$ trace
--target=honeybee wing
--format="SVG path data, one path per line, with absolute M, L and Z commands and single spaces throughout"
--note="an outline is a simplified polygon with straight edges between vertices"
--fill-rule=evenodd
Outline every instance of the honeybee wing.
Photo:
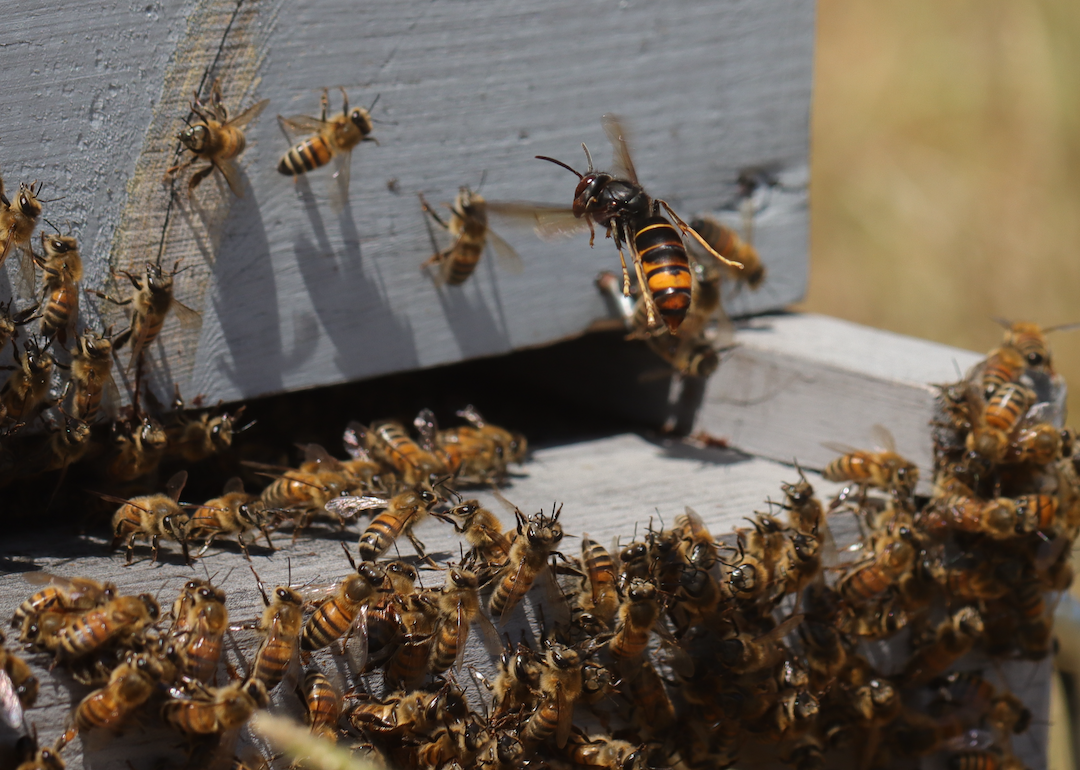
M 336 214 L 340 214 L 345 208 L 348 203 L 348 195 L 351 171 L 351 161 L 352 149 L 338 151 L 333 158 L 334 171 L 329 196 L 331 210 Z
M 240 493 L 244 493 L 244 485 L 243 480 L 239 477 L 234 476 L 227 481 L 224 487 L 224 494 Z
M 363 437 L 368 434 L 368 429 L 361 424 L 355 421 L 350 421 L 346 429 L 343 434 L 343 443 L 347 452 L 351 458 L 359 460 L 371 460 L 371 457 L 364 445 Z
M 386 498 L 371 496 L 341 496 L 330 500 L 324 505 L 325 510 L 342 518 L 351 518 L 363 511 L 386 508 L 388 503 Z
M 115 418 L 118 406 L 121 402 L 119 390 L 113 377 L 110 371 L 101 384 L 101 400 L 99 404 L 99 408 L 110 420 Z M 89 378 L 90 381 L 96 381 L 97 375 L 91 370 Z
M 523 263 L 520 257 L 510 244 L 489 228 L 487 232 L 487 241 L 496 257 L 499 264 L 502 268 L 513 274 L 519 274 L 523 271 L 524 267 Z
M 467 644 L 470 621 L 463 602 L 459 600 L 456 607 L 455 611 L 457 627 L 456 630 L 457 655 L 454 664 L 455 669 L 460 670 L 464 660 L 465 649 Z
M 368 606 L 366 602 L 361 608 L 349 629 L 344 643 L 346 653 L 352 671 L 358 673 L 363 672 L 366 666 L 368 657 Z
M 260 115 L 268 105 L 271 100 L 265 99 L 253 105 L 243 112 L 226 123 L 226 126 L 238 129 L 242 129 Z
M 481 610 L 477 612 L 476 622 L 481 632 L 481 636 L 485 647 L 489 654 L 496 658 L 503 652 L 503 643 L 499 636 L 498 631 L 490 619 Z M 457 666 L 460 668 L 460 652 Z
M 796 629 L 805 617 L 803 613 L 797 613 L 788 618 L 773 629 L 765 634 L 754 639 L 755 643 L 766 644 L 779 641 Z
M 567 702 L 561 686 L 559 686 L 555 694 L 558 713 L 558 720 L 555 734 L 556 744 L 560 749 L 565 747 L 571 731 L 572 723 L 572 715 L 573 709 L 572 704 Z
M 849 445 L 838 442 L 830 442 L 820 442 L 820 445 L 825 448 L 842 455 L 864 452 L 866 450 L 861 450 Z
M 305 459 L 306 462 L 316 462 L 321 464 L 325 464 L 328 468 L 336 469 L 340 468 L 340 462 L 334 457 L 321 445 L 312 443 L 304 445 L 296 445 L 304 451 Z
M 279 115 L 278 118 L 279 124 L 287 133 L 291 131 L 294 135 L 307 134 L 317 134 L 323 131 L 326 125 L 321 119 L 315 117 L 303 115 L 296 115 L 287 117 Z
M 871 435 L 875 441 L 879 444 L 880 448 L 892 453 L 896 453 L 896 448 L 895 439 L 892 434 L 885 426 L 878 424 L 874 424 L 871 428 Z
M 561 237 L 574 235 L 589 228 L 589 221 L 585 218 L 579 218 L 575 216 L 572 208 L 560 205 L 535 203 L 526 201 L 493 201 L 487 203 L 488 212 L 534 227 L 536 233 L 542 240 L 550 240 Z
M 413 421 L 413 425 L 416 429 L 421 439 L 420 446 L 427 451 L 431 451 L 436 448 L 436 443 L 435 438 L 438 428 L 434 413 L 429 408 L 424 408 L 419 412 L 417 416 Z
M 167 496 L 171 498 L 174 502 L 178 502 L 181 493 L 188 479 L 188 471 L 182 470 L 172 476 L 167 483 L 165 489 Z
M 239 198 L 244 198 L 244 191 L 242 182 L 239 175 L 239 167 L 234 159 L 216 159 L 212 161 L 214 166 L 220 170 L 232 192 Z
M 201 314 L 197 311 L 189 307 L 174 297 L 171 303 L 171 308 L 183 328 L 189 329 L 201 326 Z
M 36 277 L 36 273 L 32 250 L 27 246 L 22 249 L 24 252 L 20 261 L 17 282 L 17 288 L 20 293 L 25 296 L 31 296 L 35 293 Z
M 8 727 L 10 731 L 22 734 L 26 733 L 23 709 L 12 680 L 5 670 L 0 667 L 0 721 Z
M 616 114 L 606 113 L 601 119 L 603 129 L 614 150 L 613 167 L 613 176 L 625 178 L 637 184 L 638 179 L 628 146 L 627 134 L 620 118 Z

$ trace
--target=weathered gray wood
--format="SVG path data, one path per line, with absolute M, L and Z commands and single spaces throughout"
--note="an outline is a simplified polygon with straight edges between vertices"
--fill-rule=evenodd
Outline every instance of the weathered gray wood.
M 678 443 L 654 444 L 632 434 L 542 450 L 504 493 L 527 513 L 560 501 L 564 506 L 561 519 L 567 533 L 579 535 L 585 532 L 605 544 L 617 536 L 626 541 L 636 529 L 641 536 L 650 518 L 660 515 L 668 523 L 689 504 L 718 536 L 746 523 L 741 518 L 766 509 L 766 499 L 780 499 L 780 482 L 796 480 L 795 470 L 771 461 L 753 458 L 733 450 L 702 450 Z M 255 619 L 262 606 L 246 563 L 234 549 L 214 548 L 194 570 L 171 558 L 153 567 L 145 558 L 127 569 L 120 554 L 109 555 L 102 539 L 52 534 L 9 540 L 0 552 L 0 566 L 6 569 L 41 569 L 65 576 L 79 575 L 115 581 L 123 592 L 159 592 L 163 603 L 170 602 L 186 577 L 204 574 L 203 567 L 217 575 L 228 593 L 227 604 L 233 623 Z M 285 534 L 276 539 L 282 550 L 268 557 L 255 555 L 254 563 L 264 581 L 273 584 L 286 581 L 290 562 L 292 582 L 327 581 L 343 576 L 348 569 L 335 535 L 312 531 L 291 547 Z M 176 756 L 175 738 L 165 731 L 147 732 L 134 727 L 118 742 L 99 735 L 75 741 L 64 754 L 70 770 L 127 768 L 123 760 L 133 759 L 137 770 L 152 766 L 152 756 Z M 1017 738 L 1017 748 L 1030 768 L 1045 767 L 1045 721 L 1041 722 L 1048 700 L 1048 665 L 1015 664 L 1003 668 L 1009 684 L 1037 711 L 1030 735 Z M 49 742 L 59 732 L 73 701 L 87 691 L 77 685 L 72 692 L 63 672 L 45 673 L 40 656 L 34 662 L 43 683 L 39 704 L 27 716 Z M 450 527 L 432 519 L 416 530 L 436 559 L 457 558 L 459 542 Z M 17 573 L 0 576 L 0 618 L 6 618 L 33 589 Z M 833 515 L 829 524 L 840 548 L 855 539 L 853 522 L 842 515 Z M 467 661 L 490 674 L 491 661 L 474 632 Z M 280 687 L 273 697 L 272 711 L 299 715 L 299 708 L 292 696 Z M 897 664 L 889 650 L 872 644 L 865 651 L 886 671 Z M 236 637 L 248 658 L 257 639 L 251 632 L 238 631 Z M 838 487 L 810 474 L 811 481 L 822 496 L 835 493 Z M 525 602 L 527 614 L 533 617 L 540 594 L 535 588 Z M 480 496 L 510 525 L 510 518 L 487 493 Z M 987 664 L 974 656 L 961 662 L 962 667 L 981 668 Z M 568 554 L 577 551 L 577 541 L 569 538 L 562 547 Z M 323 653 L 319 654 L 325 667 L 341 666 Z M 507 626 L 517 638 L 519 619 Z M 411 558 L 411 548 L 402 541 L 402 554 Z M 425 582 L 442 581 L 426 573 Z
M 732 444 L 752 454 L 789 462 L 794 458 L 805 467 L 820 469 L 838 454 L 822 442 L 835 442 L 863 449 L 874 449 L 873 425 L 880 424 L 892 433 L 899 452 L 920 466 L 924 489 L 933 464 L 927 426 L 933 415 L 934 383 L 954 382 L 983 356 L 976 353 L 869 328 L 823 316 L 808 314 L 775 316 L 752 320 L 735 335 L 739 343 L 709 382 L 694 426 L 731 440 Z
M 231 399 L 372 376 L 541 344 L 579 333 L 606 311 L 592 278 L 619 263 L 610 242 L 589 250 L 584 238 L 552 245 L 495 220 L 494 227 L 518 249 L 527 267 L 521 276 L 503 273 L 487 257 L 465 287 L 439 290 L 418 268 L 431 249 L 415 193 L 422 190 L 432 202 L 449 201 L 460 185 L 476 186 L 485 171 L 484 196 L 570 203 L 575 180 L 569 173 L 531 158 L 545 153 L 582 167 L 581 141 L 587 141 L 602 166 L 611 158 L 598 118 L 609 110 L 623 114 L 632 130 L 638 170 L 646 188 L 688 214 L 734 207 L 738 170 L 767 165 L 781 184 L 761 200 L 754 235 L 773 278 L 762 291 L 733 300 L 739 313 L 779 308 L 801 297 L 806 283 L 806 180 L 813 13 L 810 0 L 743 3 L 687 0 L 660 5 L 612 0 L 591 4 L 521 0 L 484 5 L 416 0 L 372 7 L 333 2 L 297 7 L 267 0 L 248 0 L 241 7 L 216 68 L 232 115 L 263 97 L 272 105 L 248 132 L 249 146 L 241 159 L 248 187 L 244 200 L 232 199 L 216 174 L 201 185 L 193 202 L 181 195 L 171 213 L 162 261 L 183 260 L 176 296 L 204 314 L 201 333 L 186 332 L 172 319 L 153 350 L 153 383 L 163 396 L 178 381 L 184 392 Z M 0 67 L 13 84 L 1 97 L 0 171 L 9 187 L 34 178 L 47 182 L 45 216 L 60 225 L 70 220 L 86 257 L 88 287 L 107 288 L 109 269 L 139 268 L 159 253 L 167 196 L 160 176 L 173 161 L 174 137 L 204 70 L 213 61 L 236 3 L 231 0 L 164 0 L 135 8 L 22 4 L 5 15 Z M 289 144 L 273 115 L 317 114 L 320 88 L 346 86 L 353 104 L 369 104 L 378 95 L 376 145 L 364 145 L 353 155 L 351 204 L 340 218 L 327 206 L 328 168 L 294 184 L 274 169 Z M 123 328 L 123 313 L 103 307 L 104 320 Z

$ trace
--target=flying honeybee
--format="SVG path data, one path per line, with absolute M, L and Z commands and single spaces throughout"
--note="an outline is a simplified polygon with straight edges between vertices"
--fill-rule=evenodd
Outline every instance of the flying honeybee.
M 282 157 L 278 165 L 278 170 L 281 174 L 294 176 L 308 172 L 327 164 L 333 159 L 335 163 L 334 178 L 338 181 L 333 198 L 342 207 L 348 195 L 351 153 L 354 147 L 365 141 L 379 142 L 372 134 L 373 124 L 370 111 L 378 100 L 378 96 L 369 108 L 355 107 L 350 111 L 346 92 L 342 87 L 343 109 L 341 114 L 327 119 L 328 91 L 324 88 L 321 100 L 322 109 L 320 118 L 297 116 L 286 118 L 279 115 L 278 119 L 283 128 L 298 133 L 315 134 L 292 146 Z
M 185 529 L 188 516 L 178 503 L 179 496 L 187 480 L 187 471 L 178 471 L 166 485 L 166 492 L 132 498 L 128 500 L 102 495 L 104 499 L 121 503 L 120 507 L 113 516 L 113 550 L 124 543 L 127 550 L 127 564 L 132 562 L 135 541 L 140 538 L 148 538 L 151 542 L 153 561 L 157 559 L 160 539 L 173 539 L 180 543 L 186 563 L 190 563 Z
M 112 453 L 107 463 L 106 474 L 113 481 L 126 482 L 149 474 L 158 467 L 167 446 L 167 435 L 162 425 L 151 417 L 144 415 L 137 421 L 133 417 L 127 420 L 112 422 L 110 426 Z
M 189 194 L 216 168 L 221 172 L 233 193 L 242 198 L 244 194 L 235 160 L 247 146 L 243 128 L 259 116 L 269 103 L 269 99 L 264 99 L 230 120 L 223 102 L 219 83 L 216 79 L 212 85 L 209 103 L 203 103 L 196 92 L 190 109 L 201 120 L 180 132 L 177 136 L 183 147 L 191 151 L 193 157 L 182 163 L 167 170 L 165 176 L 170 176 L 190 166 L 199 160 L 207 160 L 210 165 L 193 174 L 188 184 Z
M 638 182 L 620 119 L 608 113 L 601 118 L 604 129 L 615 150 L 615 164 L 612 173 L 595 170 L 589 150 L 583 145 L 588 163 L 586 173 L 582 174 L 561 161 L 545 156 L 537 157 L 554 163 L 574 173 L 581 180 L 576 188 L 572 210 L 533 208 L 540 235 L 569 232 L 587 225 L 595 238 L 594 225 L 602 226 L 615 242 L 623 267 L 623 295 L 630 296 L 630 280 L 623 249 L 628 248 L 646 306 L 648 325 L 651 329 L 659 324 L 659 315 L 672 333 L 679 328 L 691 304 L 692 276 L 682 234 L 690 233 L 711 256 L 729 266 L 741 268 L 740 264 L 719 254 L 695 231 L 678 216 L 664 200 L 651 198 Z M 678 225 L 674 227 L 662 214 L 661 209 Z
M 74 326 L 78 316 L 78 285 L 82 278 L 83 268 L 76 241 L 73 237 L 41 234 L 44 257 L 35 257 L 36 264 L 42 268 L 44 293 L 41 326 L 41 334 L 48 339 L 57 338 L 62 345 L 66 345 L 68 333 Z
M 156 340 L 170 310 L 174 310 L 177 318 L 183 327 L 193 327 L 198 325 L 201 319 L 198 312 L 188 307 L 174 297 L 174 278 L 178 271 L 179 259 L 170 272 L 165 272 L 159 264 L 145 262 L 145 275 L 141 278 L 126 271 L 118 271 L 117 275 L 125 276 L 131 283 L 135 290 L 130 297 L 124 300 L 118 300 L 100 292 L 93 292 L 103 299 L 119 306 L 130 306 L 128 328 L 120 332 L 113 340 L 113 350 L 120 350 L 131 340 L 132 353 L 129 371 L 139 361 L 144 350 Z
M 435 252 L 421 267 L 432 265 L 436 268 L 436 280 L 437 284 L 461 285 L 471 276 L 486 246 L 490 244 L 502 267 L 513 273 L 519 273 L 523 270 L 520 258 L 509 244 L 488 227 L 488 213 L 489 205 L 482 196 L 466 187 L 461 187 L 459 193 L 450 209 L 451 214 L 449 223 L 445 223 L 428 204 L 421 193 L 419 195 L 422 208 L 437 224 L 449 233 L 453 241 L 447 249 Z

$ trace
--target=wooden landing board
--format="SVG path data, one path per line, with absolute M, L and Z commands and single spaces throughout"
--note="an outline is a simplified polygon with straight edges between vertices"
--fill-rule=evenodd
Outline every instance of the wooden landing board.
M 714 534 L 728 533 L 756 510 L 764 510 L 766 498 L 779 499 L 781 482 L 796 479 L 793 468 L 730 450 L 699 449 L 679 443 L 657 445 L 631 433 L 603 439 L 540 450 L 504 494 L 527 513 L 557 502 L 564 504 L 561 520 L 568 534 L 587 533 L 602 543 L 644 532 L 650 516 L 662 515 L 668 523 L 689 504 L 699 512 Z M 254 620 L 262 606 L 246 562 L 233 548 L 213 548 L 195 569 L 187 568 L 172 553 L 156 566 L 144 559 L 125 569 L 121 554 L 108 555 L 102 537 L 78 538 L 56 532 L 5 542 L 0 553 L 0 569 L 14 571 L 0 577 L 0 618 L 7 618 L 32 589 L 17 573 L 37 569 L 67 576 L 78 575 L 114 581 L 124 593 L 160 592 L 162 603 L 170 602 L 187 576 L 204 576 L 203 567 L 217 575 L 227 592 L 231 622 Z M 312 532 L 290 548 L 287 534 L 277 538 L 282 549 L 271 556 L 254 555 L 254 563 L 264 581 L 273 584 L 286 581 L 290 559 L 293 583 L 338 578 L 348 571 L 335 532 Z M 118 741 L 96 738 L 75 740 L 65 755 L 70 770 L 128 770 L 124 760 L 131 759 L 136 770 L 154 768 L 154 757 L 176 756 L 176 737 L 166 732 L 146 732 L 135 728 Z M 1016 746 L 1028 767 L 1039 770 L 1045 767 L 1045 717 L 1048 700 L 1049 665 L 1011 663 L 1003 667 L 1005 677 L 1037 714 L 1029 734 L 1017 737 Z M 59 670 L 50 674 L 36 666 L 42 685 L 38 705 L 27 714 L 45 741 L 53 740 L 72 705 L 87 689 L 70 685 Z M 457 558 L 459 541 L 448 526 L 429 520 L 416 531 L 437 559 Z M 489 674 L 492 664 L 474 630 L 467 660 Z M 273 696 L 272 711 L 299 716 L 299 705 L 281 687 Z M 851 521 L 834 518 L 830 526 L 841 548 L 854 537 Z M 890 650 L 875 647 L 866 651 L 883 670 L 889 670 Z M 256 638 L 249 632 L 236 632 L 241 647 L 249 657 Z M 836 486 L 811 475 L 810 479 L 822 496 L 836 492 Z M 522 603 L 529 616 L 535 615 L 536 590 Z M 984 668 L 987 662 L 971 658 L 960 662 L 963 667 Z M 517 636 L 521 610 L 506 628 Z M 567 539 L 563 550 L 574 552 L 578 541 Z M 479 495 L 497 511 L 502 511 L 487 493 Z M 402 543 L 403 556 L 412 557 L 410 546 Z
M 731 299 L 736 314 L 782 308 L 803 295 L 806 283 L 808 129 L 814 9 L 812 0 L 626 2 L 611 0 L 589 5 L 565 0 L 503 0 L 480 7 L 441 0 L 406 0 L 376 7 L 335 1 L 302 6 L 269 0 L 227 0 L 162 0 L 136 6 L 21 4 L 5 15 L 0 68 L 17 87 L 0 93 L 0 171 L 9 189 L 34 179 L 46 182 L 44 217 L 78 236 L 86 264 L 85 287 L 126 294 L 131 289 L 110 283 L 110 270 L 141 270 L 147 259 L 185 268 L 176 281 L 176 296 L 202 314 L 201 331 L 186 330 L 170 319 L 152 354 L 152 384 L 164 398 L 178 382 L 184 393 L 229 400 L 364 378 L 539 345 L 579 334 L 607 311 L 592 283 L 598 271 L 618 266 L 615 249 L 602 239 L 591 251 L 584 237 L 553 244 L 494 219 L 492 224 L 519 252 L 526 268 L 519 276 L 497 269 L 489 256 L 462 288 L 438 289 L 418 268 L 432 250 L 416 195 L 421 190 L 434 205 L 451 199 L 461 185 L 482 186 L 485 197 L 570 203 L 576 180 L 566 171 L 532 158 L 543 153 L 582 167 L 581 141 L 588 143 L 601 167 L 611 160 L 599 119 L 604 112 L 621 113 L 632 131 L 637 169 L 646 188 L 688 216 L 708 211 L 734 218 L 741 169 L 764 169 L 771 183 L 756 194 L 754 237 L 771 275 L 763 290 Z M 193 91 L 214 62 L 231 116 L 264 98 L 271 106 L 247 131 L 248 147 L 240 159 L 246 196 L 236 200 L 215 173 L 187 200 L 185 176 L 171 211 L 162 177 L 170 165 Z M 374 102 L 378 145 L 366 144 L 353 153 L 350 203 L 339 217 L 328 203 L 331 169 L 319 169 L 295 184 L 275 170 L 289 143 L 274 115 L 318 114 L 320 90 L 341 85 L 355 106 Z M 84 319 L 124 328 L 124 312 L 84 301 Z M 17 259 L 0 274 L 0 302 L 12 294 Z M 340 111 L 340 93 L 333 92 L 330 109 Z

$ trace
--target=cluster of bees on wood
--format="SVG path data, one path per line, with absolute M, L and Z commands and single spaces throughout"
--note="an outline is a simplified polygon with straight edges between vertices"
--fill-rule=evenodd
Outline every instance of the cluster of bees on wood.
M 118 290 L 128 286 L 129 296 L 117 297 L 92 288 L 82 292 L 126 310 L 128 326 L 120 331 L 85 328 L 77 335 L 83 264 L 77 241 L 72 235 L 40 232 L 40 254 L 33 248 L 38 221 L 45 220 L 40 184 L 22 184 L 10 199 L 0 178 L 0 267 L 13 254 L 21 251 L 20 292 L 26 306 L 15 308 L 12 300 L 0 308 L 0 350 L 12 344 L 14 355 L 10 375 L 0 388 L 0 483 L 29 474 L 58 471 L 105 447 L 121 453 L 130 445 L 160 443 L 160 413 L 151 416 L 140 402 L 144 359 L 171 313 L 186 327 L 199 324 L 200 315 L 174 296 L 173 285 L 180 267 L 147 261 L 142 270 L 114 272 Z M 435 254 L 424 263 L 439 285 L 453 286 L 465 283 L 489 244 L 503 262 L 518 270 L 521 262 L 512 248 L 488 227 L 489 213 L 531 224 L 542 237 L 572 233 L 600 227 L 616 244 L 622 266 L 622 280 L 605 273 L 597 280 L 600 290 L 614 297 L 631 336 L 641 338 L 675 371 L 692 376 L 709 376 L 718 364 L 722 344 L 711 321 L 721 315 L 721 281 L 758 288 L 766 273 L 755 248 L 717 220 L 704 218 L 687 225 L 664 200 L 649 196 L 638 181 L 619 118 L 605 114 L 602 124 L 616 151 L 612 171 L 596 170 L 586 146 L 588 167 L 583 173 L 556 159 L 539 156 L 573 172 L 579 179 L 571 206 L 489 201 L 465 186 L 451 206 L 447 222 L 420 196 L 426 224 L 432 221 L 449 233 L 451 244 L 440 250 L 431 231 Z M 244 130 L 269 104 L 264 99 L 230 119 L 217 80 L 206 98 L 196 94 L 177 146 L 191 157 L 167 170 L 170 184 L 194 165 L 201 167 L 188 178 L 190 194 L 217 169 L 235 195 L 243 196 L 237 160 L 246 145 Z M 343 88 L 343 112 L 329 116 L 328 95 L 324 90 L 320 117 L 278 117 L 285 131 L 307 136 L 282 155 L 278 172 L 294 177 L 331 164 L 334 169 L 331 202 L 341 207 L 347 199 L 351 152 L 358 144 L 375 141 L 370 108 L 350 107 Z M 124 347 L 131 348 L 127 369 L 135 371 L 129 406 L 120 415 L 112 362 Z M 24 447 L 12 438 L 37 421 L 47 429 L 48 439 Z M 114 417 L 108 440 L 94 441 L 91 429 L 103 414 Z M 33 321 L 39 321 L 38 334 L 19 339 Z M 758 182 L 749 174 L 739 184 L 751 191 Z M 637 276 L 637 298 L 631 296 L 631 271 Z
M 35 572 L 26 578 L 44 587 L 23 603 L 12 621 L 21 641 L 90 687 L 55 743 L 44 749 L 28 737 L 24 770 L 58 770 L 65 745 L 81 733 L 134 731 L 133 714 L 153 714 L 187 738 L 192 767 L 215 755 L 234 767 L 319 766 L 315 758 L 245 760 L 232 755 L 236 733 L 258 709 L 299 701 L 312 734 L 385 767 L 509 769 L 519 767 L 704 770 L 772 758 L 799 770 L 818 770 L 833 758 L 872 769 L 939 755 L 951 770 L 1023 770 L 1013 744 L 1033 724 L 1032 712 L 987 665 L 1046 658 L 1052 646 L 1052 596 L 1071 584 L 1070 550 L 1080 524 L 1080 461 L 1073 431 L 1059 427 L 1064 384 L 1052 368 L 1044 329 L 1009 323 L 1003 343 L 959 382 L 940 386 L 932 495 L 917 494 L 919 468 L 890 448 L 844 451 L 821 475 L 844 486 L 833 498 L 820 500 L 803 472 L 781 487 L 781 498 L 726 536 L 714 536 L 693 509 L 608 548 L 584 532 L 572 553 L 559 506 L 528 515 L 497 494 L 514 518 L 510 526 L 492 510 L 454 490 L 505 481 L 508 464 L 525 459 L 525 438 L 486 422 L 471 408 L 462 413 L 470 425 L 440 432 L 426 409 L 415 420 L 417 440 L 399 423 L 350 424 L 343 437 L 351 459 L 339 460 L 312 446 L 299 469 L 265 468 L 274 481 L 243 504 L 279 513 L 274 526 L 291 522 L 294 542 L 310 526 L 345 532 L 346 524 L 371 512 L 354 552 L 343 542 L 349 574 L 332 583 L 264 586 L 252 567 L 266 610 L 244 627 L 260 637 L 253 655 L 221 685 L 219 658 L 230 630 L 225 593 L 208 578 L 187 581 L 167 618 L 153 595 L 121 596 L 111 584 Z M 250 561 L 243 534 L 266 524 L 219 502 L 184 511 L 173 488 L 156 499 L 123 500 L 114 517 L 115 546 L 164 541 L 203 541 L 202 556 L 217 536 L 236 536 Z M 461 559 L 436 564 L 413 530 L 433 518 L 462 536 Z M 18 654 L 4 652 L 6 702 L 30 708 L 37 686 Z M 838 517 L 853 519 L 861 535 L 841 550 L 829 528 Z M 496 661 L 493 674 L 464 664 L 467 648 L 479 643 Z M 506 622 L 530 605 L 538 630 L 513 636 Z M 418 559 L 386 558 L 404 535 Z M 882 642 L 894 649 L 888 658 L 874 652 Z

